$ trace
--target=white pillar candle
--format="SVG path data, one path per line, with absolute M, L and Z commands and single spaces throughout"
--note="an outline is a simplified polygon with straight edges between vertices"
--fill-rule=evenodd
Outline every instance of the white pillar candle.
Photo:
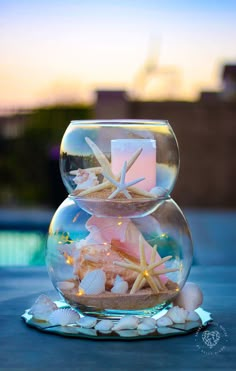
M 128 182 L 141 177 L 145 177 L 145 179 L 134 186 L 147 191 L 149 191 L 156 186 L 156 140 L 150 139 L 117 139 L 111 141 L 111 164 L 113 173 L 116 175 L 120 172 L 123 166 L 125 161 L 129 161 L 133 154 L 140 148 L 142 148 L 142 152 L 127 173 L 125 180 Z

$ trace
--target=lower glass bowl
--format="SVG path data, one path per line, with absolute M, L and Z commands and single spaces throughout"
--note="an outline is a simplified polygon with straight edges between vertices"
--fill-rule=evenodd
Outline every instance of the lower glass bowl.
M 173 200 L 169 198 L 158 202 L 152 213 L 140 218 L 110 217 L 91 216 L 79 207 L 73 199 L 67 198 L 57 210 L 50 224 L 47 246 L 46 260 L 49 274 L 53 284 L 65 301 L 82 313 L 103 317 L 118 317 L 124 314 L 134 314 L 147 315 L 156 313 L 168 304 L 184 285 L 190 270 L 193 255 L 192 242 L 188 226 L 182 212 Z

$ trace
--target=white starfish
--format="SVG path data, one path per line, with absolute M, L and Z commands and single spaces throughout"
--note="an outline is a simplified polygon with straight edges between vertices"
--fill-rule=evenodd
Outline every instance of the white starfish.
M 144 241 L 142 236 L 140 233 L 139 240 L 139 250 L 140 260 L 139 265 L 130 260 L 125 258 L 124 261 L 126 262 L 115 261 L 112 263 L 126 269 L 134 271 L 138 273 L 137 277 L 131 289 L 130 294 L 134 294 L 137 291 L 142 288 L 146 281 L 148 283 L 154 293 L 158 294 L 164 287 L 162 282 L 158 276 L 166 273 L 178 271 L 180 268 L 165 268 L 156 270 L 154 269 L 166 262 L 172 258 L 172 256 L 167 256 L 161 259 L 157 262 L 155 262 L 156 254 L 156 250 L 157 246 L 155 245 L 153 248 L 149 264 L 147 261 L 145 254 L 144 245 Z
M 116 176 L 112 173 L 111 165 L 106 157 L 94 142 L 90 138 L 86 137 L 85 140 L 89 146 L 92 150 L 97 160 L 101 166 L 101 171 L 107 175 L 114 180 L 120 182 L 121 172 Z M 73 195 L 78 196 L 76 195 L 83 196 L 112 187 L 115 184 L 110 181 L 111 180 L 107 180 L 99 184 L 88 188 L 82 191 L 78 190 L 73 190 Z M 130 191 L 136 194 L 149 198 L 154 198 L 156 197 L 149 192 L 135 187 L 130 186 Z M 132 156 L 127 163 L 127 172 L 135 162 L 142 151 L 142 148 L 139 148 Z M 97 169 L 99 168 L 94 168 Z
M 122 193 L 126 196 L 127 199 L 132 199 L 132 198 L 127 189 L 133 185 L 145 179 L 144 177 L 135 179 L 135 180 L 125 183 L 125 179 L 127 168 L 127 161 L 125 161 L 121 171 L 120 181 L 119 182 L 115 179 L 113 178 L 109 175 L 104 172 L 103 174 L 105 178 L 109 180 L 116 188 L 116 190 L 107 198 L 109 199 L 113 199 L 117 194 Z

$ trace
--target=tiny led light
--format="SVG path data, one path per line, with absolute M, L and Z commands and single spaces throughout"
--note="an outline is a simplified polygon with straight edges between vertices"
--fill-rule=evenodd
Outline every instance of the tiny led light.
M 73 265 L 74 263 L 73 257 L 69 255 L 66 253 L 64 253 L 65 259 L 66 259 L 66 263 L 70 265 Z
M 76 294 L 76 296 L 81 296 L 85 294 L 85 291 L 81 288 L 79 288 L 79 290 Z

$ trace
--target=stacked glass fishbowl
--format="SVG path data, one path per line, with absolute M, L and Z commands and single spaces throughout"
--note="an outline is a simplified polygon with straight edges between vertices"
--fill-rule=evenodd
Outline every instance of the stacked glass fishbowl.
M 71 121 L 62 139 L 60 155 L 60 169 L 63 181 L 69 196 L 59 207 L 52 219 L 49 230 L 46 259 L 49 274 L 53 284 L 60 295 L 69 305 L 83 314 L 104 317 L 120 317 L 126 314 L 153 315 L 169 304 L 183 286 L 189 273 L 192 261 L 192 242 L 190 232 L 184 215 L 170 195 L 176 180 L 179 168 L 179 155 L 178 146 L 174 133 L 167 121 L 133 120 L 107 120 L 103 121 Z

